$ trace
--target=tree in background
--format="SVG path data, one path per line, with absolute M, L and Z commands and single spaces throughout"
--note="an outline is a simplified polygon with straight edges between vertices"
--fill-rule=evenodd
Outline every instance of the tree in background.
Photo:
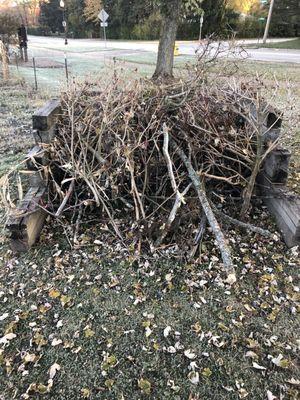
M 9 6 L 9 12 L 14 15 L 18 16 L 23 24 L 27 26 L 36 26 L 38 23 L 38 19 L 40 7 L 40 3 L 44 0 L 11 0 L 6 2 Z
M 58 0 L 49 0 L 46 2 L 42 3 L 40 8 L 39 23 L 41 27 L 41 28 L 45 30 L 45 32 L 63 32 L 62 19 L 62 12 Z
M 3 79 L 6 80 L 9 78 L 9 71 L 8 64 L 9 60 L 8 53 L 10 44 L 16 42 L 16 36 L 17 30 L 19 26 L 20 21 L 17 17 L 6 13 L 1 13 L 0 16 L 0 59 L 2 62 Z
M 84 0 L 84 17 L 85 17 L 87 21 L 98 22 L 99 22 L 98 17 L 98 15 L 100 11 L 103 7 L 101 0 Z
M 252 8 L 260 4 L 260 0 L 228 0 L 227 3 L 227 7 L 232 9 L 240 13 L 245 14 L 250 14 Z
M 67 17 L 68 29 L 72 34 L 73 36 L 78 37 L 84 37 L 89 36 L 93 28 L 92 23 L 86 19 L 85 14 L 85 10 L 86 4 L 84 0 L 67 0 L 66 3 L 67 7 L 66 12 L 67 10 Z M 101 3 L 97 0 L 99 5 Z
M 299 36 L 300 32 L 300 0 L 276 0 L 274 6 L 273 15 L 271 20 L 270 33 L 271 36 Z
M 8 44 L 13 42 L 13 40 L 17 33 L 17 30 L 20 24 L 20 19 L 16 16 L 6 13 L 1 13 L 0 16 L 0 34 L 3 41 Z
M 226 28 L 226 0 L 203 0 L 201 5 L 205 13 L 205 17 L 204 34 L 207 35 L 217 34 L 218 35 L 222 35 L 222 34 Z

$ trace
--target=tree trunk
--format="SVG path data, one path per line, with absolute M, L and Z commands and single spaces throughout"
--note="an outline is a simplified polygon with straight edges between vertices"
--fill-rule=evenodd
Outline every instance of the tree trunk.
M 4 43 L 0 39 L 0 58 L 2 61 L 3 80 L 5 81 L 9 79 L 9 70 L 8 61 L 9 63 L 8 57 L 7 50 Z
M 179 19 L 182 0 L 174 0 L 176 1 L 165 0 L 162 6 L 162 10 L 163 18 L 160 36 L 156 69 L 152 79 L 163 79 L 161 80 L 169 79 L 173 77 L 173 71 L 174 53 L 175 43 Z

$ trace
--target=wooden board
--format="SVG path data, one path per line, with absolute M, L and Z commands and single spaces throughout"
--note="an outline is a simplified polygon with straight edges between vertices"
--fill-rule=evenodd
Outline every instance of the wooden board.
M 287 182 L 289 165 L 291 156 L 291 152 L 287 149 L 277 148 L 268 155 L 265 161 L 264 166 L 264 172 L 272 182 L 277 183 L 285 184 Z
M 300 197 L 291 192 L 283 185 L 277 185 L 270 181 L 265 174 L 261 174 L 259 178 L 259 186 L 263 196 L 263 199 L 269 210 L 276 220 L 277 224 L 283 235 L 283 237 L 288 247 L 293 247 L 300 244 Z
M 26 158 L 26 165 L 28 170 L 31 171 L 35 171 L 41 169 L 39 168 L 48 164 L 48 162 L 47 155 L 45 150 L 41 147 L 37 145 L 37 146 L 34 147 L 27 153 Z
M 44 106 L 36 111 L 32 117 L 33 127 L 34 130 L 46 131 L 50 129 L 56 122 L 59 115 L 61 111 L 61 105 L 59 100 L 55 99 L 48 101 Z
M 39 238 L 47 213 L 39 206 L 44 204 L 46 193 L 46 187 L 42 185 L 35 187 L 31 187 L 18 208 L 12 212 L 7 223 L 6 228 L 10 231 L 11 247 L 14 252 L 23 252 L 28 250 Z

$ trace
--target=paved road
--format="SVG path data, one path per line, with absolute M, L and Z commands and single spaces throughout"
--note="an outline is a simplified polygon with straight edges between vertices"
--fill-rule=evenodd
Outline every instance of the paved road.
M 54 51 L 62 51 L 66 50 L 73 53 L 95 53 L 108 51 L 109 54 L 114 49 L 114 55 L 118 55 L 118 51 L 123 54 L 133 52 L 139 52 L 139 51 L 156 53 L 158 48 L 158 41 L 108 41 L 106 47 L 103 42 L 98 39 L 69 39 L 69 45 L 65 47 L 63 38 L 42 37 L 34 36 L 29 36 L 29 47 L 33 52 L 39 50 L 46 49 Z M 300 64 L 300 50 L 271 49 L 263 48 L 256 49 L 254 48 L 246 48 L 242 56 L 247 57 L 251 60 L 287 63 L 295 63 Z M 194 55 L 197 50 L 199 51 L 199 42 L 188 42 L 178 41 L 179 51 L 181 55 Z M 241 50 L 242 46 L 251 44 L 255 45 L 258 41 L 248 40 L 236 42 Z M 225 55 L 230 53 L 229 48 L 231 43 L 223 42 L 222 45 Z M 283 41 L 287 39 L 274 39 L 270 41 Z M 216 48 L 214 43 L 211 48 L 212 53 Z

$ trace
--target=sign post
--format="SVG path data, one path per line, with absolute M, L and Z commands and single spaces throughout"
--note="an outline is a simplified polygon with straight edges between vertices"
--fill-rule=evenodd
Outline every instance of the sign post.
M 104 34 L 105 47 L 107 47 L 106 30 L 106 28 L 108 25 L 107 21 L 109 17 L 109 14 L 103 9 L 99 12 L 98 17 L 101 22 L 100 25 L 102 28 L 103 26 Z
M 259 46 L 261 35 L 262 37 L 262 27 L 265 21 L 265 19 L 266 18 L 262 17 L 258 19 L 259 23 L 259 33 L 258 42 L 258 46 Z
M 199 37 L 199 41 L 203 40 L 202 39 L 202 29 L 204 21 L 204 11 L 202 11 L 200 18 L 200 28 Z
M 64 29 L 65 37 L 65 45 L 69 44 L 68 43 L 67 34 L 67 25 L 65 11 L 65 5 L 64 0 L 60 0 L 60 6 L 62 10 L 63 15 L 62 16 L 63 18 L 62 25 Z

